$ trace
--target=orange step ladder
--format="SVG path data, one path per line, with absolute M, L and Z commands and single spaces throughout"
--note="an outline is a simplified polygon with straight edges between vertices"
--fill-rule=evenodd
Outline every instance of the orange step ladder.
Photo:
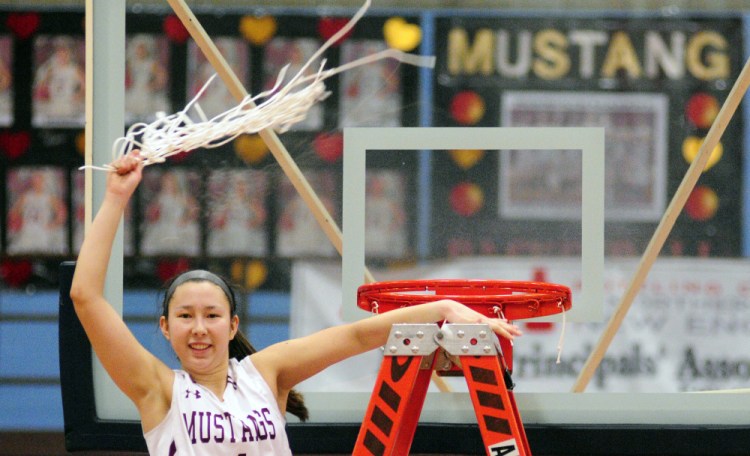
M 510 344 L 499 346 L 499 340 L 487 324 L 447 324 L 440 327 L 436 324 L 394 324 L 384 349 L 385 355 L 353 452 L 354 456 L 406 456 L 409 452 L 433 371 L 445 372 L 459 368 L 466 380 L 487 456 L 531 456 L 530 449 L 512 391 L 513 386 L 508 365 L 503 356 L 503 348 L 509 349 Z

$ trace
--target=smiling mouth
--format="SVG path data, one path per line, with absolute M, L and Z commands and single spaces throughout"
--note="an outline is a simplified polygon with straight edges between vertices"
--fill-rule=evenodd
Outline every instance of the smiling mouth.
M 189 347 L 195 350 L 199 350 L 200 351 L 208 349 L 211 346 L 208 344 L 199 343 L 195 343 L 193 344 L 189 344 Z

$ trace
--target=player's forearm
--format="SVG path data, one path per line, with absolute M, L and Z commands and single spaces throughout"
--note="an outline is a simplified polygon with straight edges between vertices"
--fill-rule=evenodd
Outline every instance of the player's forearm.
M 107 194 L 84 239 L 78 258 L 71 288 L 71 297 L 76 305 L 84 304 L 92 299 L 103 295 L 104 286 L 107 269 L 116 232 L 127 202 L 123 202 L 120 198 Z
M 442 321 L 453 323 L 477 323 L 488 324 L 491 330 L 498 335 L 512 340 L 516 336 L 522 335 L 521 329 L 503 319 L 486 316 L 458 302 L 446 299 L 412 306 L 390 311 L 384 314 L 354 323 L 354 329 L 361 348 L 365 350 L 382 345 L 386 342 L 392 325 L 398 323 L 430 323 Z
M 451 315 L 451 306 L 460 304 L 444 300 L 429 303 L 411 306 L 398 309 L 362 320 L 356 323 L 360 341 L 365 346 L 365 350 L 369 350 L 381 346 L 386 343 L 389 334 L 393 324 L 408 323 L 433 323 L 445 320 Z

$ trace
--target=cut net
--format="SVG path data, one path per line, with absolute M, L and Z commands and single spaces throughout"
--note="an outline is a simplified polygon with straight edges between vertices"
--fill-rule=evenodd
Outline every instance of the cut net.
M 352 29 L 369 8 L 371 0 L 367 0 L 357 13 L 313 55 L 289 82 L 282 87 L 289 65 L 282 68 L 272 89 L 265 91 L 254 96 L 248 95 L 236 106 L 210 119 L 206 118 L 197 101 L 215 78 L 215 73 L 182 111 L 169 115 L 157 114 L 158 119 L 151 123 L 136 123 L 129 128 L 125 136 L 117 139 L 112 146 L 112 161 L 138 148 L 144 165 L 164 162 L 167 157 L 200 148 L 216 148 L 226 144 L 243 134 L 253 134 L 269 129 L 282 133 L 305 118 L 311 107 L 316 103 L 323 100 L 330 94 L 323 83 L 325 79 L 349 69 L 387 58 L 391 58 L 406 64 L 434 68 L 435 57 L 410 54 L 394 49 L 389 49 L 369 55 L 332 69 L 325 69 L 326 60 L 322 61 L 316 74 L 303 76 L 306 69 L 332 45 Z M 110 171 L 115 169 L 110 165 L 106 164 L 101 166 L 89 166 L 94 169 Z M 191 110 L 197 114 L 198 119 L 191 118 L 188 114 Z

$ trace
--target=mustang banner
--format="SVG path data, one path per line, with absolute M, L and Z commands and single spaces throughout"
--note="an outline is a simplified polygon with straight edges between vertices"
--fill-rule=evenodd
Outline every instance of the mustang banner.
M 578 127 L 605 127 L 606 247 L 609 256 L 632 256 L 642 252 L 744 64 L 742 21 L 740 17 L 672 17 L 615 15 L 611 17 L 505 15 L 439 17 L 436 21 L 436 65 L 433 82 L 434 116 L 437 126 Z M 449 154 L 437 154 L 433 164 L 433 224 L 446 228 L 432 233 L 433 256 L 485 254 L 533 254 L 564 255 L 581 240 L 567 235 L 568 224 L 580 206 L 580 154 L 562 150 L 538 151 L 504 150 L 497 153 L 486 151 L 453 151 Z M 664 248 L 667 255 L 734 257 L 741 255 L 741 201 L 737 196 L 742 181 L 743 121 L 739 110 L 730 122 Z M 462 188 L 471 188 L 464 200 L 483 201 L 482 206 L 468 211 L 460 196 Z M 529 223 L 557 222 L 557 229 L 529 230 Z

